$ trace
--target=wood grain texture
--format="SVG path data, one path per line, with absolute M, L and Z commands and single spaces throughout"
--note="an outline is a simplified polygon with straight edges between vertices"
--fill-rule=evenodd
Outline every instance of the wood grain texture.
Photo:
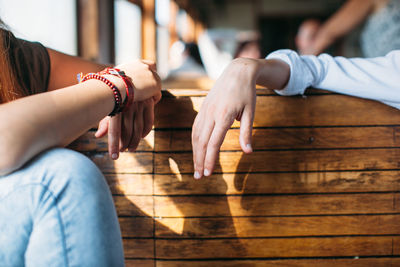
M 400 147 L 400 127 L 393 126 L 383 127 L 337 127 L 315 128 L 289 128 L 253 129 L 252 146 L 254 150 L 279 149 L 295 149 L 336 148 L 368 148 L 391 147 Z M 168 151 L 192 151 L 191 136 L 191 130 L 167 130 L 165 131 L 157 131 L 154 136 L 155 140 L 155 151 L 165 152 Z M 242 150 L 239 143 L 239 129 L 232 129 L 228 131 L 221 148 L 222 151 Z
M 171 240 L 161 239 L 156 240 L 156 246 L 157 256 L 161 259 L 187 259 L 250 258 L 274 258 L 297 257 L 324 257 L 347 256 L 383 256 L 400 255 L 399 247 L 400 237 L 396 236 L 383 236 L 381 237 L 338 237 L 316 238 L 294 238 L 240 239 L 209 239 L 205 240 L 189 239 L 177 239 L 171 242 Z
M 355 126 L 366 125 L 393 125 L 400 124 L 400 112 L 394 108 L 388 106 L 374 101 L 364 100 L 342 95 L 317 95 L 304 98 L 300 97 L 260 96 L 257 99 L 256 111 L 254 123 L 254 127 L 282 127 L 305 126 L 346 126 L 351 125 Z M 160 104 L 156 106 L 155 115 L 155 124 L 156 128 L 191 128 L 195 117 L 200 108 L 205 97 L 179 97 L 177 98 L 164 98 Z M 236 121 L 232 126 L 239 127 L 240 123 Z
M 114 194 L 135 195 L 153 195 L 153 174 L 122 174 L 118 173 L 116 174 L 109 174 L 105 175 L 107 181 L 112 193 Z
M 154 239 L 147 239 L 136 238 L 132 239 L 123 239 L 123 242 L 125 257 L 128 258 L 146 259 L 150 259 L 154 258 Z
M 192 174 L 184 174 L 178 175 L 174 174 L 158 175 L 154 175 L 154 194 L 159 195 L 201 195 L 218 194 L 223 195 L 244 194 L 248 195 L 259 194 L 310 193 L 371 192 L 400 191 L 400 171 L 352 171 L 350 172 L 307 172 L 285 173 L 252 173 L 216 174 L 208 178 L 203 178 L 199 180 L 195 180 Z
M 138 153 L 124 152 L 119 154 L 120 155 L 118 160 L 112 160 L 108 154 L 109 153 L 99 153 L 89 154 L 90 159 L 98 166 L 103 173 L 153 173 L 153 153 L 149 152 Z
M 113 196 L 114 202 L 119 216 L 137 216 L 141 217 L 146 216 L 153 216 L 154 213 L 153 210 L 154 201 L 152 196 Z
M 324 171 L 367 170 L 400 169 L 400 148 L 389 148 L 387 149 L 377 149 L 313 150 L 277 151 L 256 151 L 247 155 L 241 152 L 221 152 L 219 156 L 219 162 L 214 171 L 215 173 L 256 172 L 282 172 L 305 171 Z M 177 173 L 186 174 L 193 173 L 192 153 L 160 153 L 155 155 L 154 167 L 156 173 L 163 174 Z
M 207 218 L 165 218 L 157 219 L 156 228 L 156 236 L 160 238 L 226 238 L 269 237 L 291 237 L 312 236 L 369 235 L 400 235 L 400 215 L 363 215 L 353 216 L 339 216 L 279 217 L 229 217 Z M 176 229 L 176 225 L 180 225 L 184 225 L 182 232 L 177 233 L 170 229 Z
M 95 131 L 89 131 L 81 136 L 79 138 L 69 145 L 69 148 L 83 152 L 108 152 L 108 136 L 100 138 L 94 137 Z M 154 147 L 154 131 L 151 131 L 145 138 L 141 140 L 136 150 L 137 151 L 152 151 Z
M 123 238 L 135 238 L 140 237 L 145 238 L 154 237 L 153 231 L 154 229 L 154 219 L 150 217 L 119 217 L 119 221 L 121 229 L 121 233 Z
M 156 266 L 154 260 L 140 260 L 129 259 L 125 260 L 125 266 L 128 267 L 152 267 Z
M 184 196 L 170 197 L 154 196 L 155 216 L 168 217 L 192 217 L 215 216 L 276 216 L 299 215 L 318 215 L 361 214 L 373 214 L 396 213 L 400 211 L 399 198 L 399 193 L 384 193 L 380 194 L 369 193 L 365 194 L 329 194 L 293 195 L 239 196 Z
M 365 258 L 343 259 L 297 259 L 275 260 L 241 260 L 199 261 L 164 261 L 160 260 L 156 261 L 156 267 L 185 267 L 189 266 L 194 267 L 208 267 L 212 266 L 225 267 L 274 267 L 278 266 L 291 267 L 336 267 L 341 266 L 364 267 L 377 267 L 400 266 L 400 258 L 387 258 Z

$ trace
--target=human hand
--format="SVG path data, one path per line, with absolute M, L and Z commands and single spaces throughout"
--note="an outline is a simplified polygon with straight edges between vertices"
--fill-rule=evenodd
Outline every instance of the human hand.
M 135 60 L 134 62 L 119 65 L 115 67 L 122 70 L 123 70 L 127 76 L 131 78 L 134 86 L 134 101 L 142 101 L 152 97 L 156 100 L 161 98 L 161 80 L 157 73 L 156 66 L 154 62 L 146 60 Z
M 240 121 L 240 135 L 239 139 L 242 150 L 246 153 L 252 153 L 251 141 L 256 99 L 256 89 L 255 91 L 257 61 L 250 59 L 241 58 L 235 60 L 225 69 L 223 73 L 218 79 L 204 101 L 200 110 L 194 122 L 192 130 L 192 141 L 194 168 L 195 170 L 194 176 L 197 180 L 203 176 L 209 176 L 213 171 L 219 152 L 221 146 L 228 130 L 236 119 Z
M 115 160 L 119 158 L 119 152 L 127 149 L 132 152 L 136 149 L 141 139 L 147 135 L 151 130 L 154 122 L 154 107 L 161 98 L 161 82 L 159 77 L 156 72 L 156 66 L 153 62 L 144 60 L 138 60 L 131 63 L 120 65 L 116 67 L 126 72 L 124 73 L 131 78 L 134 86 L 134 102 L 127 110 L 113 117 L 106 117 L 100 121 L 98 129 L 95 135 L 98 139 L 108 133 L 108 149 L 110 157 Z
M 151 131 L 154 121 L 154 106 L 158 101 L 159 99 L 150 98 L 143 101 L 135 102 L 124 112 L 112 117 L 107 116 L 102 120 L 100 121 L 98 129 L 95 135 L 98 139 L 108 133 L 108 149 L 110 157 L 115 160 L 119 158 L 119 152 L 127 149 L 131 152 L 135 151 L 141 139 L 145 137 Z
M 296 46 L 299 51 L 299 53 L 305 55 L 314 54 L 315 46 L 314 41 L 315 43 L 315 38 L 317 34 L 321 27 L 321 24 L 319 20 L 313 19 L 308 19 L 301 24 L 295 39 Z

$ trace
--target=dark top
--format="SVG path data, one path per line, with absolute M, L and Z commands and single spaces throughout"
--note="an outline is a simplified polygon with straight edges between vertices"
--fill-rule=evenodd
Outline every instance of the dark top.
M 30 42 L 16 38 L 11 33 L 6 35 L 9 40 L 7 40 L 10 56 L 10 65 L 14 68 L 17 80 L 21 82 L 25 96 L 46 92 L 48 87 L 50 72 L 50 59 L 46 48 L 41 44 L 37 42 Z

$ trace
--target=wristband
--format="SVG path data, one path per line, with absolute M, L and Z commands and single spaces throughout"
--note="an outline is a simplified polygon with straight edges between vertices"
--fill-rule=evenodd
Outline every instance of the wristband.
M 126 98 L 124 102 L 121 107 L 121 111 L 125 111 L 126 110 L 130 107 L 134 100 L 134 86 L 130 77 L 127 76 L 124 71 L 121 70 L 116 68 L 106 68 L 98 74 L 103 75 L 107 74 L 116 76 L 122 79 L 124 83 L 126 91 Z
M 119 90 L 117 86 L 109 80 L 106 78 L 96 73 L 88 73 L 84 77 L 82 73 L 81 73 L 77 75 L 78 81 L 80 83 L 82 83 L 86 81 L 91 79 L 95 79 L 101 81 L 107 85 L 112 90 L 115 102 L 114 108 L 113 109 L 109 116 L 113 116 L 121 112 L 122 102 L 122 98 Z

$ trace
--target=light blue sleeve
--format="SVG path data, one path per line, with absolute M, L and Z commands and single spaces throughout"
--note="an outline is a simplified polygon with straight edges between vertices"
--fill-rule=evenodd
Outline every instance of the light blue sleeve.
M 277 93 L 283 95 L 290 95 L 303 94 L 307 87 L 311 87 L 328 90 L 335 92 L 378 101 L 400 109 L 400 50 L 392 51 L 384 57 L 370 58 L 355 58 L 333 57 L 327 54 L 322 54 L 318 57 L 314 56 L 299 56 L 295 51 L 289 50 L 279 50 L 267 56 L 267 59 L 279 59 L 284 61 L 289 65 L 291 70 L 290 79 L 286 87 L 282 90 L 276 90 Z

